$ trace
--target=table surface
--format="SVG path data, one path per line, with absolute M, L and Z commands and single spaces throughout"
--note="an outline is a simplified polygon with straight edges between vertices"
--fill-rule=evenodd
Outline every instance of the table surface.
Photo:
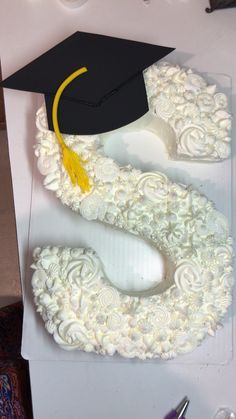
M 236 23 L 236 9 L 217 11 L 210 15 L 204 12 L 208 0 L 152 0 L 147 4 L 141 0 L 120 0 L 116 2 L 109 0 L 90 0 L 79 9 L 67 9 L 57 0 L 10 0 L 1 0 L 0 11 L 0 49 L 3 77 L 7 76 L 76 30 L 105 34 L 147 42 L 177 47 L 176 57 L 180 59 L 180 63 L 205 72 L 229 74 L 233 82 L 233 95 L 232 99 L 233 113 L 236 108 L 236 62 L 235 45 Z M 127 363 L 110 363 L 30 361 L 30 369 L 34 417 L 40 419 L 111 418 L 162 418 L 170 406 L 174 406 L 186 393 L 190 398 L 191 402 L 188 415 L 189 419 L 211 419 L 219 406 L 230 406 L 236 410 L 235 384 L 236 362 L 235 357 L 226 365 L 150 364 L 137 362 Z M 32 173 L 32 142 L 28 141 L 29 132 L 33 131 L 32 104 L 38 99 L 35 94 L 11 91 L 5 91 L 6 113 L 17 227 L 21 272 L 23 277 L 25 272 L 30 210 Z M 235 146 L 233 152 L 233 165 L 235 168 Z

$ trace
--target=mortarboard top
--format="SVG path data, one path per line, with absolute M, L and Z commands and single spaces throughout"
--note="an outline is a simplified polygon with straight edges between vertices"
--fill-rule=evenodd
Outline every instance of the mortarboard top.
M 72 35 L 6 79 L 0 84 L 4 87 L 19 90 L 41 93 L 45 94 L 48 124 L 50 130 L 54 130 L 62 152 L 63 163 L 74 185 L 78 184 L 84 192 L 90 190 L 89 180 L 78 155 L 66 145 L 60 132 L 68 134 L 97 134 L 117 129 L 134 121 L 144 115 L 148 110 L 148 105 L 145 86 L 142 71 L 174 50 L 174 49 L 150 44 L 83 32 L 77 32 Z
M 70 74 L 82 67 L 86 67 L 88 71 L 70 83 L 63 93 L 58 110 L 58 117 L 61 132 L 68 134 L 97 134 L 113 130 L 132 122 L 144 115 L 148 110 L 148 105 L 142 71 L 174 50 L 171 48 L 84 32 L 77 32 L 72 35 L 12 75 L 2 82 L 3 87 L 19 90 L 41 93 L 45 95 L 47 114 L 49 129 L 53 131 L 52 114 L 52 108 L 54 97 L 59 86 Z

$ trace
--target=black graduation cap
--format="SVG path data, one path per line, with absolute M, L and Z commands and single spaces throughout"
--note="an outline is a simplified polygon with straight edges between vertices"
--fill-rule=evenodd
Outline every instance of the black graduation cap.
M 58 109 L 58 116 L 60 131 L 67 134 L 97 134 L 113 130 L 130 123 L 144 115 L 148 110 L 148 104 L 142 71 L 171 52 L 174 48 L 171 48 L 84 32 L 77 32 L 45 53 L 3 81 L 2 86 L 8 88 L 45 94 L 49 130 L 53 130 L 52 113 L 52 107 L 55 95 L 59 86 L 70 74 L 82 67 L 86 67 L 87 71 L 79 77 L 73 80 L 63 92 Z
M 172 48 L 164 47 L 100 35 L 81 32 L 77 32 L 30 63 L 2 82 L 3 87 L 32 92 L 43 93 L 45 97 L 49 130 L 54 130 L 61 148 L 63 164 L 73 184 L 78 184 L 83 192 L 90 192 L 90 181 L 79 156 L 67 146 L 60 132 L 68 134 L 97 134 L 117 129 L 138 119 L 148 111 L 148 105 L 145 86 L 142 71 L 171 52 Z
M 210 9 L 209 7 L 206 8 L 206 12 L 209 13 L 213 12 L 214 10 L 219 9 L 231 8 L 236 7 L 236 0 L 209 0 L 210 5 Z

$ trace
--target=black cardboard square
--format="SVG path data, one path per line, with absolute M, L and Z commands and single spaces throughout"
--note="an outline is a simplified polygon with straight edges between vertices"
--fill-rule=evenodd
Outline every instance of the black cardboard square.
M 61 132 L 69 134 L 95 134 L 116 129 L 130 123 L 144 115 L 148 110 L 148 105 L 142 71 L 174 50 L 171 48 L 95 34 L 81 32 L 77 32 L 30 63 L 2 82 L 3 87 L 20 90 L 41 93 L 45 95 L 47 113 L 49 129 L 53 130 L 52 121 L 52 109 L 53 99 L 60 84 L 72 73 L 82 67 L 86 67 L 88 71 L 73 81 L 63 92 L 58 111 L 60 128 Z

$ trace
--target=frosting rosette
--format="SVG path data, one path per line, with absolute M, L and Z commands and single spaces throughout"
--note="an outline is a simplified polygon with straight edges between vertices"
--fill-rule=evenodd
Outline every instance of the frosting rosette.
M 82 329 L 81 324 L 76 320 L 66 320 L 62 322 L 61 323 L 56 332 L 54 332 L 54 337 L 55 341 L 61 345 L 66 345 L 67 350 L 68 349 L 74 349 L 87 344 L 85 343 L 89 343 L 89 341 L 86 336 L 83 330 Z
M 50 173 L 54 173 L 57 169 L 58 164 L 58 160 L 59 160 L 57 155 L 53 155 L 47 156 L 47 155 L 45 156 L 40 156 L 38 159 L 37 163 L 38 169 L 40 172 L 40 173 L 44 175 L 44 176 L 50 174 Z
M 223 93 L 216 93 L 214 96 L 215 104 L 217 109 L 226 109 L 228 107 L 228 103 L 227 96 Z
M 200 108 L 202 112 L 210 112 L 214 109 L 215 105 L 215 101 L 213 96 L 208 93 L 202 93 L 198 95 L 197 99 L 197 103 Z
M 96 178 L 102 181 L 107 182 L 111 182 L 115 180 L 118 177 L 119 173 L 119 169 L 112 159 L 102 158 L 98 160 L 96 164 L 95 171 Z
M 152 202 L 158 202 L 164 200 L 166 200 L 168 195 L 168 181 L 167 177 L 163 174 L 155 172 L 153 173 L 146 173 L 140 176 L 137 186 L 141 194 Z
M 191 292 L 197 293 L 202 291 L 204 286 L 203 277 L 202 279 L 201 272 L 199 266 L 192 262 L 185 260 L 187 261 L 184 261 L 180 262 L 175 271 L 174 276 L 175 283 L 178 288 L 183 291 L 187 293 L 193 293 Z
M 200 75 L 196 74 L 194 74 L 190 69 L 184 81 L 185 86 L 186 90 L 189 90 L 197 93 L 199 92 L 206 87 L 206 82 Z
M 224 140 L 226 139 L 224 137 L 223 140 L 219 141 L 218 140 L 215 144 L 215 149 L 218 154 L 220 158 L 224 159 L 230 156 L 231 150 L 230 144 Z
M 92 286 L 95 280 L 96 283 L 97 278 L 102 274 L 100 270 L 100 265 L 97 260 L 93 257 L 93 253 L 90 254 L 88 253 L 80 256 L 78 260 L 72 260 L 68 265 L 66 271 L 66 276 L 69 282 L 73 284 L 73 283 L 80 284 L 86 284 L 86 286 Z
M 48 125 L 47 120 L 46 113 L 41 112 L 41 109 L 39 109 L 36 114 L 36 127 L 38 128 L 39 132 L 39 133 L 46 132 L 47 134 L 48 130 Z
M 99 194 L 94 194 L 87 195 L 82 201 L 80 207 L 80 211 L 82 216 L 88 220 L 103 219 L 106 211 L 106 206 L 102 198 Z
M 188 127 L 184 129 L 180 135 L 178 147 L 178 152 L 182 155 L 199 157 L 206 156 L 209 152 L 209 148 L 213 145 L 206 141 L 206 133 L 202 127 L 195 125 Z
M 118 313 L 114 312 L 110 314 L 107 319 L 107 323 L 108 329 L 113 330 L 113 331 L 120 330 L 122 326 L 123 320 L 122 315 Z
M 153 314 L 152 322 L 155 328 L 156 327 L 166 327 L 170 321 L 171 320 L 171 316 L 167 308 L 163 305 L 159 305 Z
M 156 98 L 154 102 L 155 104 L 155 110 L 157 115 L 162 118 L 167 119 L 171 118 L 171 117 L 175 111 L 175 106 L 173 102 L 163 93 Z
M 100 291 L 98 298 L 98 301 L 102 309 L 103 308 L 104 309 L 108 307 L 116 307 L 119 303 L 119 295 L 116 289 L 112 287 L 107 287 L 109 286 L 105 287 Z
M 230 266 L 232 261 L 233 253 L 232 254 L 232 249 L 230 246 L 226 245 L 222 245 L 222 246 L 217 247 L 215 251 L 215 256 L 219 263 L 223 263 L 226 265 Z

